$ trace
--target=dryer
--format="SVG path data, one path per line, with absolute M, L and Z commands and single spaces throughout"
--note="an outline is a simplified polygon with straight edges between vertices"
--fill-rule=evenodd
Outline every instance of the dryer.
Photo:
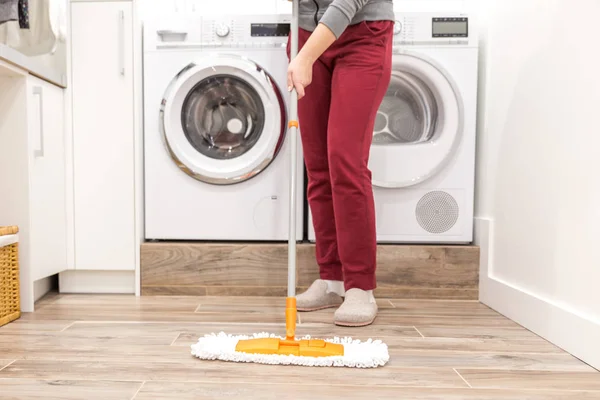
M 285 49 L 291 21 L 289 16 L 267 15 L 216 15 L 208 16 L 179 17 L 167 25 L 160 18 L 144 23 L 144 74 L 145 238 L 150 239 L 189 240 L 236 240 L 285 241 L 288 237 L 290 174 L 290 149 L 287 138 L 287 108 L 289 93 L 285 90 L 288 62 Z M 302 238 L 303 211 L 300 206 L 296 216 L 298 223 L 297 237 Z M 298 176 L 303 177 L 302 150 L 298 145 Z M 298 178 L 297 203 L 302 204 L 303 180 Z
M 461 13 L 406 13 L 396 12 L 392 78 L 386 95 L 380 106 L 373 135 L 369 165 L 371 169 L 377 220 L 377 240 L 381 243 L 467 243 L 472 242 L 473 220 L 478 62 L 478 41 L 476 29 L 468 15 Z M 314 241 L 314 231 L 309 213 L 309 240 Z

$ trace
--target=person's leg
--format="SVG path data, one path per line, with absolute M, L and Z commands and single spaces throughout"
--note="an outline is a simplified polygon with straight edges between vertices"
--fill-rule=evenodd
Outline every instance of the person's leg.
M 367 302 L 366 308 L 361 310 L 354 307 L 353 311 L 363 315 L 347 315 L 349 308 L 337 310 L 336 321 L 348 325 L 372 323 L 377 310 L 368 304 L 372 299 L 372 290 L 376 288 L 376 254 L 377 250 L 375 212 L 370 170 L 368 164 L 376 114 L 390 82 L 391 68 L 392 22 L 380 21 L 350 26 L 337 46 L 338 56 L 332 78 L 332 91 L 328 130 L 328 150 L 339 254 L 343 266 L 344 280 L 347 301 L 351 290 L 360 293 L 359 297 Z
M 308 291 L 297 297 L 297 306 L 300 311 L 308 311 L 341 305 L 341 294 L 335 286 L 344 287 L 341 283 L 343 279 L 342 268 L 337 249 L 337 239 L 332 197 L 327 146 L 327 136 L 331 91 L 331 72 L 327 64 L 326 54 L 314 63 L 312 83 L 305 89 L 305 95 L 298 103 L 299 124 L 303 150 L 303 154 L 308 176 L 307 189 L 307 198 L 311 210 L 316 242 L 316 259 L 319 269 L 321 279 L 328 282 L 319 281 L 315 282 Z M 307 31 L 300 30 L 298 47 L 301 49 L 311 33 Z M 330 292 L 338 292 L 337 296 Z

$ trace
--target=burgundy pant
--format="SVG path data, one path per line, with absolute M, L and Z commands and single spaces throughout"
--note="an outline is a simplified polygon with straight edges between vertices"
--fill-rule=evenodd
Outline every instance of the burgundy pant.
M 305 96 L 298 103 L 299 122 L 301 137 L 308 177 L 307 196 L 312 215 L 316 239 L 316 256 L 321 278 L 329 280 L 343 280 L 347 291 L 352 288 L 371 290 L 376 287 L 376 233 L 375 212 L 370 172 L 368 162 L 376 114 L 390 82 L 393 26 L 391 21 L 362 22 L 349 27 L 319 59 L 314 65 L 312 83 L 305 89 Z M 299 50 L 310 36 L 310 32 L 299 29 Z

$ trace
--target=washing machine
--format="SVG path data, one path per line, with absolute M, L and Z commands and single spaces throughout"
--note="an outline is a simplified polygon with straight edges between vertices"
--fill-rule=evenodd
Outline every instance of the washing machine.
M 392 79 L 378 112 L 374 130 L 369 163 L 371 171 L 376 211 L 377 237 L 378 243 L 468 243 L 472 241 L 474 200 L 478 58 L 478 43 L 476 27 L 469 15 L 462 13 L 396 12 Z M 308 236 L 311 241 L 316 240 L 309 212 Z
M 286 46 L 291 20 L 287 15 L 232 15 L 186 16 L 168 20 L 159 18 L 145 21 L 143 37 L 144 114 L 145 238 L 159 240 L 283 241 L 288 240 L 291 157 L 287 125 L 288 119 L 287 65 Z M 297 169 L 297 204 L 301 204 L 304 186 L 301 142 L 298 138 Z M 297 207 L 297 240 L 302 238 L 303 207 Z

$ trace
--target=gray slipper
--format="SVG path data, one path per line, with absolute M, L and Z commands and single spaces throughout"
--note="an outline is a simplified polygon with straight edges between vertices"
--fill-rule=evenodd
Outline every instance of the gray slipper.
M 342 297 L 335 293 L 328 292 L 328 288 L 327 284 L 324 280 L 318 279 L 303 293 L 296 297 L 297 309 L 299 311 L 314 311 L 328 308 L 337 307 L 343 302 Z
M 378 311 L 378 307 L 376 303 L 367 292 L 360 289 L 351 289 L 345 292 L 345 299 L 342 305 L 334 314 L 334 323 L 337 325 L 353 327 L 365 326 L 371 324 L 376 317 Z

